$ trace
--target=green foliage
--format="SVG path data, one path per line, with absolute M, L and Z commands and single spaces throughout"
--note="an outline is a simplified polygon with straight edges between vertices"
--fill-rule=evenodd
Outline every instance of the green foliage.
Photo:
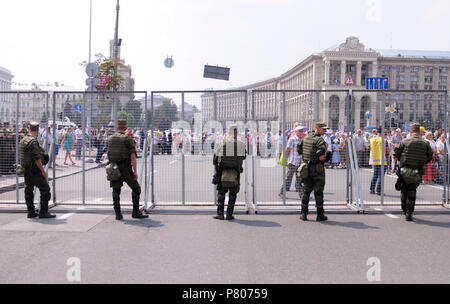
M 173 122 L 177 120 L 177 108 L 176 104 L 171 101 L 173 100 L 168 99 L 164 99 L 166 100 L 163 100 L 162 104 L 154 110 L 154 125 L 155 129 L 162 130 L 166 130 L 171 128 Z
M 105 86 L 98 85 L 97 88 L 98 91 L 113 91 L 119 89 L 123 81 L 123 77 L 119 74 L 119 69 L 124 66 L 119 61 L 115 62 L 112 60 L 107 58 L 101 53 L 95 55 L 96 59 L 95 62 L 98 67 L 98 73 L 95 78 L 102 80 L 109 80 L 106 82 L 104 82 Z M 86 67 L 88 62 L 84 61 L 84 62 L 80 63 L 81 66 Z

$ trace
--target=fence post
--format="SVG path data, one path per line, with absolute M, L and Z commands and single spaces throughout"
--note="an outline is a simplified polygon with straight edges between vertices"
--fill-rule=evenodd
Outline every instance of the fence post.
M 246 149 L 245 153 L 247 153 L 248 149 L 247 140 L 247 134 L 248 134 L 247 130 L 248 114 L 247 115 L 248 107 L 248 91 L 246 91 L 245 94 L 244 115 L 244 122 L 245 128 L 244 133 L 244 137 Z M 245 204 L 246 212 L 249 213 L 249 209 L 248 204 L 249 206 L 248 195 L 248 189 L 249 191 L 248 182 L 248 159 L 246 156 L 245 161 Z
M 182 204 L 184 207 L 185 203 L 185 161 L 184 146 L 182 150 L 182 156 L 181 154 L 182 160 Z M 181 113 L 181 121 L 184 121 L 185 117 L 185 94 L 186 93 L 182 92 L 181 105 L 182 110 Z M 184 133 L 184 130 L 181 131 Z M 193 142 L 190 144 L 194 144 Z
M 154 146 L 153 148 L 154 142 L 154 95 L 152 91 L 151 94 L 151 198 L 152 206 L 156 205 L 155 204 L 154 189 L 155 182 L 154 184 Z
M 381 159 L 381 170 L 380 174 L 381 186 L 381 194 L 380 198 L 381 200 L 380 202 L 383 207 L 384 205 L 384 177 L 385 164 L 384 166 L 385 158 L 385 106 L 385 91 L 382 91 L 381 109 L 381 121 L 382 119 L 381 126 L 382 135 L 381 152 L 382 152 Z
M 53 203 L 55 207 L 56 205 L 56 160 L 57 156 L 56 153 L 56 149 L 55 152 L 55 156 L 53 160 L 52 171 L 53 169 L 53 178 L 52 182 L 53 194 Z M 56 117 L 56 97 L 54 92 L 53 94 L 53 141 L 56 145 L 56 134 L 57 130 Z
M 286 165 L 285 167 L 286 159 L 286 152 L 285 154 L 287 141 L 286 134 L 286 92 L 283 91 L 282 95 L 283 117 L 282 121 L 283 139 L 283 158 L 282 162 L 283 162 L 282 168 L 283 172 L 283 193 L 282 191 L 283 199 L 283 205 L 286 205 Z
M 213 99 L 213 109 L 214 121 L 217 121 L 217 94 L 218 93 L 214 92 Z M 214 200 L 215 205 L 216 204 L 218 203 L 217 198 L 217 188 L 214 184 L 213 186 Z M 216 131 L 214 127 L 214 139 L 216 143 L 217 133 L 217 129 Z M 216 150 L 216 146 L 214 146 L 215 148 Z
M 19 131 L 19 108 L 20 98 L 20 94 L 21 93 L 17 92 L 17 96 L 16 113 L 16 137 L 15 142 L 16 160 L 16 164 L 20 163 L 19 162 L 19 151 L 18 149 L 19 139 L 18 135 Z M 16 175 L 16 204 L 19 204 L 19 188 L 18 186 L 19 182 L 19 178 L 17 174 Z
M 256 186 L 256 159 L 255 154 L 257 150 L 255 136 L 255 134 L 251 134 L 252 155 L 252 191 L 253 203 L 255 210 L 256 215 L 257 213 L 257 207 Z M 251 111 L 252 121 L 256 123 L 255 120 L 255 99 L 254 92 L 252 89 L 252 100 Z
M 448 203 L 448 191 L 449 173 L 448 175 L 449 168 L 448 164 L 449 160 L 449 155 L 448 144 L 446 144 L 444 148 L 445 154 L 444 163 L 444 185 L 443 190 L 444 188 L 443 199 L 443 205 L 449 204 Z M 448 91 L 445 92 L 444 101 L 445 106 L 444 111 L 444 131 L 446 143 L 448 143 L 448 125 L 447 127 L 448 120 L 447 116 L 448 114 L 447 99 L 448 95 Z
M 86 122 L 86 103 L 87 105 L 86 98 L 86 93 L 83 94 L 82 116 L 82 123 L 81 125 L 83 129 L 82 132 L 82 204 L 85 205 L 86 203 L 86 180 L 85 161 L 86 154 L 85 147 L 85 143 L 86 125 L 85 120 Z

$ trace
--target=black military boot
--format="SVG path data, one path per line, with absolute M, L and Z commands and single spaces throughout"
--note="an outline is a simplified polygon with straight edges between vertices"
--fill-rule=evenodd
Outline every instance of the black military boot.
M 225 219 L 224 214 L 224 204 L 218 204 L 217 209 L 217 214 L 218 215 L 214 216 L 214 219 L 220 220 L 224 220 Z
M 26 203 L 28 212 L 27 217 L 27 218 L 32 219 L 30 218 L 35 218 L 39 216 L 40 215 L 36 212 L 35 207 L 33 202 L 28 202 Z
M 137 219 L 142 219 L 150 217 L 146 214 L 143 214 L 139 209 L 139 202 L 133 202 L 133 205 L 132 218 Z
M 319 222 L 327 221 L 328 219 L 329 218 L 324 215 L 324 209 L 322 208 L 318 208 L 317 211 L 317 216 L 316 221 Z
M 121 211 L 120 202 L 114 202 L 113 207 L 114 205 L 114 209 L 116 216 L 116 220 L 123 220 L 123 217 Z
M 408 222 L 412 222 L 413 220 L 412 216 L 412 212 L 408 210 L 406 213 L 406 221 Z
M 233 215 L 234 207 L 236 205 L 232 204 L 228 204 L 227 211 L 226 220 L 229 221 L 233 220 L 235 219 Z
M 306 208 L 302 207 L 301 215 L 300 219 L 303 221 L 307 221 L 308 209 L 309 208 Z
M 53 215 L 48 212 L 48 202 L 45 202 L 41 201 L 41 208 L 39 212 L 39 218 L 42 219 L 49 219 L 57 217 L 55 216 L 57 215 Z

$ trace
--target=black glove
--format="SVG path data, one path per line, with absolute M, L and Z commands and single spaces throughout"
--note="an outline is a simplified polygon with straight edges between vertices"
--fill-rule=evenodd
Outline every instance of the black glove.
M 48 154 L 44 154 L 43 159 L 43 164 L 44 166 L 48 164 L 49 160 L 49 155 Z

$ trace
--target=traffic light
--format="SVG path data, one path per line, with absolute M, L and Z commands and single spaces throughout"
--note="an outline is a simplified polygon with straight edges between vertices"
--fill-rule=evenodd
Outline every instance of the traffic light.
M 59 119 L 62 120 L 63 118 L 63 112 L 59 112 L 61 113 L 58 113 Z

